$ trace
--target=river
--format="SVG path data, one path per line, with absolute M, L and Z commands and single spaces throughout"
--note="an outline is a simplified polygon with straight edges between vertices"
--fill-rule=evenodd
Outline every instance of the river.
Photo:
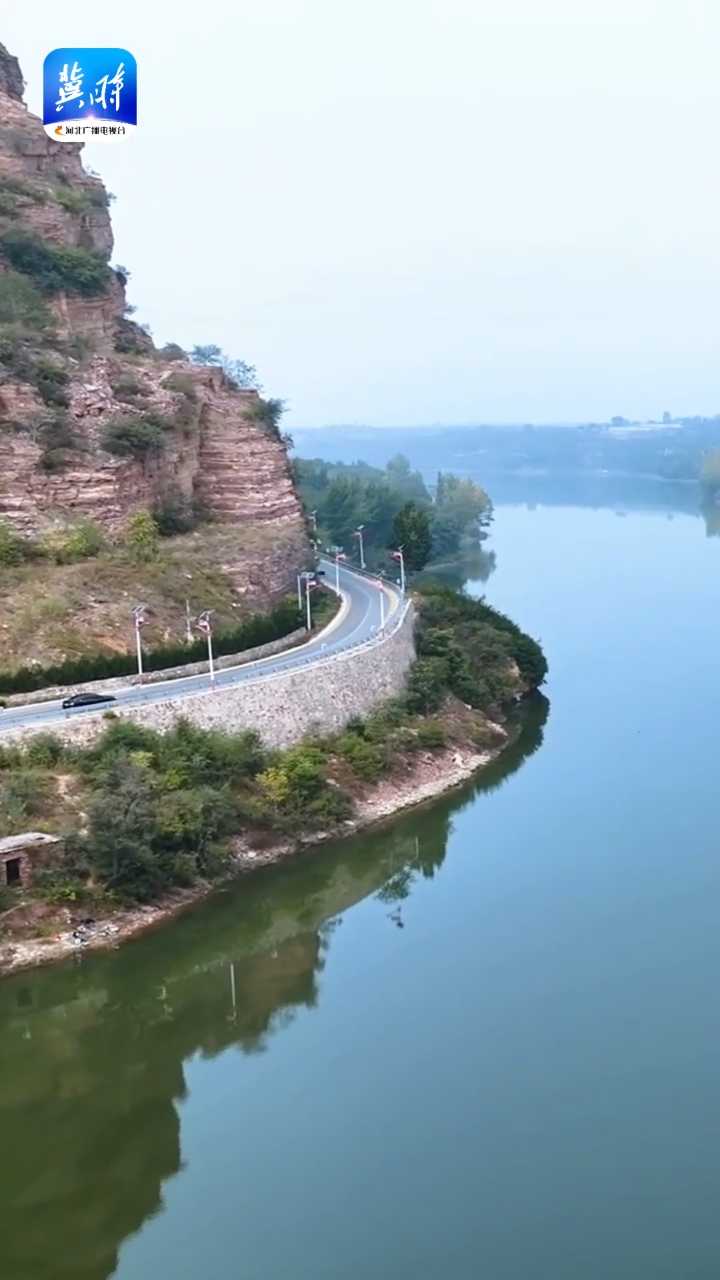
M 623 500 L 623 509 L 558 502 L 499 505 L 491 540 L 495 571 L 471 585 L 542 640 L 552 669 L 546 693 L 529 708 L 522 735 L 508 755 L 476 783 L 385 828 L 246 879 L 178 921 L 115 952 L 0 983 L 1 1274 L 9 1280 L 375 1280 L 476 1280 L 714 1280 L 720 1272 L 720 1219 L 716 1210 L 720 1140 L 718 717 L 720 542 L 666 489 L 658 503 Z

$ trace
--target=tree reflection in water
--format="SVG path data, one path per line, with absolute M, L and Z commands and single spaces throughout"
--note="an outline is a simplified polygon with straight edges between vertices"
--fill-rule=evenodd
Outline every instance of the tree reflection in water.
M 456 560 L 435 566 L 431 564 L 426 570 L 416 576 L 415 581 L 420 582 L 431 580 L 441 581 L 445 585 L 461 591 L 466 583 L 479 581 L 485 583 L 496 569 L 496 554 L 494 550 L 487 550 L 481 546 L 468 551 Z
M 500 758 L 460 792 L 391 825 L 254 876 L 167 927 L 112 954 L 82 957 L 82 963 L 10 978 L 0 986 L 0 1033 L 4 1066 L 0 1113 L 4 1157 L 0 1174 L 0 1198 L 6 1210 L 3 1229 L 4 1275 L 20 1280 L 106 1280 L 116 1268 L 119 1245 L 162 1207 L 162 1185 L 181 1169 L 178 1103 L 185 1095 L 184 1061 L 198 1052 L 211 1058 L 233 1044 L 246 1053 L 259 1053 L 299 1008 L 314 1006 L 318 999 L 318 982 L 340 913 L 374 892 L 393 904 L 410 894 L 417 877 L 434 877 L 445 857 L 452 816 L 480 793 L 501 785 L 540 744 L 549 704 L 539 694 L 524 707 L 521 732 Z

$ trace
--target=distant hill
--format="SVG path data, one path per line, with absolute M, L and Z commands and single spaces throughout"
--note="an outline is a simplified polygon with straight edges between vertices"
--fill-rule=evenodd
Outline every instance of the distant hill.
M 381 468 L 398 452 L 408 455 L 426 477 L 439 470 L 471 473 L 489 481 L 493 475 L 650 475 L 665 480 L 698 480 L 705 452 L 720 445 L 720 418 L 688 418 L 669 423 L 638 424 L 618 420 L 610 424 L 491 426 L 399 428 L 294 429 L 295 450 L 302 457 L 323 457 L 329 461 L 348 462 L 360 459 Z

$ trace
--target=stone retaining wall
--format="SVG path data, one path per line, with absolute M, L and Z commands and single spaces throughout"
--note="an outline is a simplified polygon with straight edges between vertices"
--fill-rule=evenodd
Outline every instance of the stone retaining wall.
M 182 716 L 202 728 L 217 728 L 229 731 L 256 730 L 268 747 L 284 748 L 297 742 L 313 728 L 323 733 L 338 732 L 353 717 L 367 715 L 382 702 L 400 693 L 414 656 L 414 611 L 411 604 L 397 629 L 366 644 L 292 670 L 269 675 L 239 684 L 123 710 L 121 717 L 163 732 L 172 728 Z M 58 725 L 40 725 L 37 729 L 19 728 L 2 734 L 2 745 L 26 741 L 39 731 L 50 731 L 64 742 L 84 746 L 100 736 L 107 724 L 102 714 L 93 712 Z

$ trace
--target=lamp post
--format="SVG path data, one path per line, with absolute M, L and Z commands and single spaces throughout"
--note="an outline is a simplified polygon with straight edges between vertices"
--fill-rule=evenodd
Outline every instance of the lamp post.
M 211 682 L 213 685 L 215 680 L 214 662 L 212 644 L 212 630 L 211 617 L 214 610 L 205 610 L 199 616 L 196 623 L 197 629 L 207 636 L 208 650 L 209 671 Z
M 141 629 L 148 619 L 146 617 L 147 605 L 139 605 L 134 607 L 132 611 L 134 622 L 136 642 L 138 673 L 139 683 L 142 684 L 143 678 L 143 661 L 141 637 Z
M 309 518 L 312 522 L 314 532 L 317 532 L 317 510 L 309 511 Z
M 405 595 L 405 568 L 404 563 L 403 546 L 392 552 L 392 558 L 399 561 L 400 569 L 400 585 L 402 595 Z
M 380 591 L 379 599 L 380 603 L 380 629 L 383 630 L 385 623 L 385 612 L 384 589 L 381 580 L 378 578 L 378 584 Z
M 302 612 L 302 578 L 299 573 L 297 576 L 297 590 L 298 608 L 298 612 Z
M 364 524 L 360 524 L 354 532 L 353 536 L 358 538 L 359 545 L 360 565 L 361 569 L 365 570 L 364 547 L 363 536 Z
M 346 560 L 342 547 L 338 546 L 333 547 L 335 562 L 335 586 L 336 594 L 340 595 L 339 568 L 340 560 Z
M 306 628 L 309 633 L 312 628 L 311 606 L 310 597 L 311 586 L 315 577 L 314 571 L 304 571 L 299 577 L 298 581 L 305 583 L 306 613 Z

